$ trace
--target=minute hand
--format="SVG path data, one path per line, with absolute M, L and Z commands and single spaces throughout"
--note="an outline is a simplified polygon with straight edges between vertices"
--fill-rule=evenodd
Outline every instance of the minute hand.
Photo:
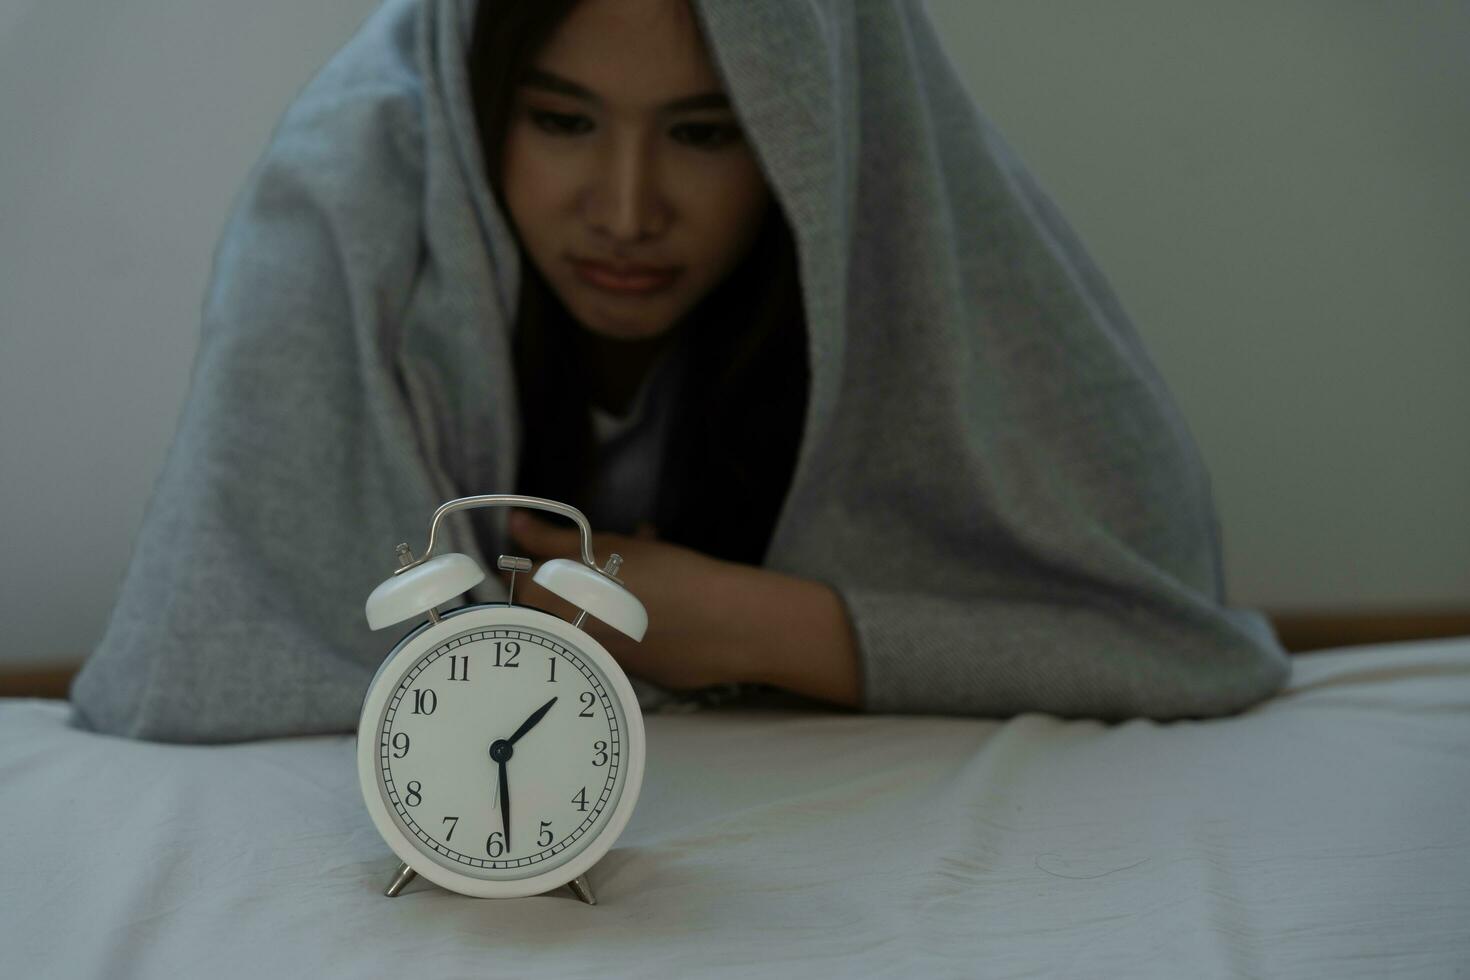
M 510 736 L 507 742 L 513 745 L 539 722 L 556 702 L 557 698 L 553 697 L 523 722 L 516 732 Z
M 511 845 L 510 838 L 510 808 L 509 791 L 506 766 L 505 762 L 499 762 L 499 789 L 502 824 L 505 837 L 505 851 L 509 851 Z

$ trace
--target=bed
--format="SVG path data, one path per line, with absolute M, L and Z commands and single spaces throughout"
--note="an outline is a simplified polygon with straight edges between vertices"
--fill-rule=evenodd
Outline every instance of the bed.
M 1102 724 L 1028 713 L 1009 720 L 854 715 L 779 704 L 648 715 L 648 772 L 638 808 L 622 839 L 591 873 L 599 903 L 588 907 L 564 890 L 528 900 L 479 900 L 448 894 L 420 877 L 393 900 L 381 894 L 397 863 L 370 824 L 358 788 L 350 735 L 209 746 L 146 744 L 72 730 L 61 700 L 0 699 L 0 795 L 5 823 L 0 871 L 0 963 L 8 977 L 665 977 L 1470 977 L 1470 637 L 1331 650 L 1298 657 L 1288 691 L 1242 716 L 1199 722 Z

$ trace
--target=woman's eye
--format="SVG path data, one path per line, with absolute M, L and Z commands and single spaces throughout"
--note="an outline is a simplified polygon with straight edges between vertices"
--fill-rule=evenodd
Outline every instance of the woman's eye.
M 739 140 L 743 137 L 738 125 L 707 123 L 687 123 L 676 125 L 671 131 L 671 135 L 679 142 L 698 149 L 714 150 Z M 536 127 L 549 134 L 559 136 L 571 136 L 584 134 L 594 128 L 593 122 L 587 116 L 532 109 L 527 114 Z
M 703 149 L 716 149 L 739 140 L 742 134 L 739 126 L 724 124 L 695 124 L 677 125 L 673 131 L 679 141 L 691 146 Z
M 536 126 L 546 132 L 556 135 L 573 135 L 586 131 L 590 126 L 590 120 L 583 116 L 562 114 L 543 110 L 529 110 L 529 116 Z

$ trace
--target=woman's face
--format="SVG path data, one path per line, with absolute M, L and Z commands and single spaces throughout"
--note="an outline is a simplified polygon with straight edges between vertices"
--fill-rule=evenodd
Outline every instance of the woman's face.
M 613 339 L 642 340 L 663 335 L 744 258 L 764 218 L 770 194 L 751 148 L 746 145 L 686 0 L 582 0 L 533 59 L 514 96 L 505 141 L 502 176 L 503 192 L 523 248 L 573 316 L 588 330 Z M 589 261 L 623 271 L 623 280 L 587 267 Z

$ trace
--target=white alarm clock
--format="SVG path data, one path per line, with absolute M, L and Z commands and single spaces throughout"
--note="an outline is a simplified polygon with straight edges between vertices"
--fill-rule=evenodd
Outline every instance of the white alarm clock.
M 588 613 L 640 642 L 647 628 L 646 610 L 616 577 L 622 559 L 616 554 L 600 569 L 591 548 L 591 529 L 582 512 L 560 502 L 520 495 L 480 495 L 448 501 L 435 512 L 424 556 L 415 559 L 406 543 L 396 548 L 401 567 L 366 600 L 367 623 L 375 630 L 428 614 L 388 654 L 365 693 L 357 735 L 358 768 L 364 800 L 376 828 L 402 862 L 384 894 L 395 897 L 416 873 L 454 892 L 477 897 L 527 897 L 567 884 L 582 901 L 596 904 L 585 873 L 607 852 L 626 825 L 639 796 L 645 761 L 644 724 L 633 688 L 606 648 L 579 627 Z M 440 520 L 456 510 L 485 506 L 512 506 L 544 510 L 571 518 L 582 531 L 582 562 L 558 558 L 541 563 L 532 580 L 581 609 L 575 623 L 514 601 L 515 574 L 532 568 L 529 559 L 501 555 L 498 567 L 512 572 L 509 602 L 468 605 L 443 612 L 436 608 L 485 579 L 484 570 L 462 553 L 431 557 Z

